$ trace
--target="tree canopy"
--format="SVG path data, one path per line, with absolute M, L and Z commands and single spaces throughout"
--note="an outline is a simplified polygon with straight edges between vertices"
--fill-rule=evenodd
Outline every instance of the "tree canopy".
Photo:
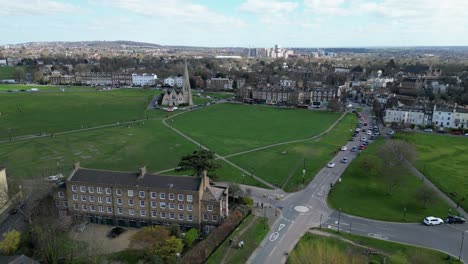
M 195 151 L 191 154 L 184 156 L 179 163 L 177 170 L 180 171 L 184 171 L 188 170 L 193 171 L 196 175 L 201 176 L 203 171 L 207 170 L 208 176 L 212 177 L 216 177 L 215 171 L 221 166 L 215 162 L 215 154 L 213 151 L 202 149 Z

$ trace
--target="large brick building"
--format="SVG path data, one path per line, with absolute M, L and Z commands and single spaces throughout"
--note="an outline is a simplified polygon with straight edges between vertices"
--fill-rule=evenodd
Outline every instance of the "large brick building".
M 136 227 L 151 225 L 160 225 L 177 224 L 183 228 L 202 228 L 207 232 L 222 222 L 224 218 L 228 216 L 228 187 L 211 186 L 206 173 L 203 177 L 173 176 L 148 173 L 144 167 L 137 172 L 128 172 L 99 170 L 83 168 L 76 163 L 73 171 L 63 186 L 57 189 L 55 196 L 57 208 L 61 211 L 60 215 L 70 217 L 77 222 L 86 221 L 94 223 L 123 226 Z

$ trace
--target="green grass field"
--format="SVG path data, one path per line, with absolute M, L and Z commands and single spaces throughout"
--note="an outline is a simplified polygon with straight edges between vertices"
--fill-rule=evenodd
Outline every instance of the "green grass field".
M 363 161 L 366 156 L 372 156 L 377 157 L 376 161 L 385 162 L 378 158 L 378 147 L 384 143 L 384 139 L 380 139 L 372 144 L 353 161 L 342 176 L 342 182 L 334 186 L 328 198 L 328 202 L 330 206 L 336 209 L 341 208 L 343 212 L 358 216 L 379 220 L 392 221 L 397 221 L 420 222 L 425 217 L 429 215 L 444 216 L 449 212 L 450 207 L 439 197 L 424 210 L 422 202 L 414 197 L 417 189 L 422 183 L 420 179 L 413 174 L 408 168 L 401 168 L 401 173 L 405 176 L 405 180 L 394 191 L 392 195 L 388 195 L 388 189 L 383 179 L 369 174 L 363 167 Z M 404 217 L 404 208 L 406 208 L 406 217 Z
M 269 227 L 264 218 L 258 218 L 254 219 L 253 215 L 249 215 L 243 222 L 224 242 L 210 257 L 206 262 L 206 264 L 216 264 L 220 263 L 228 250 L 229 246 L 229 240 L 233 238 L 233 246 L 237 245 L 238 241 L 244 241 L 245 247 L 242 249 L 233 248 L 228 258 L 226 259 L 227 263 L 234 264 L 241 264 L 245 263 L 253 252 L 269 232 Z M 238 235 L 241 230 L 245 229 L 248 224 L 253 221 L 255 221 L 251 227 L 240 236 Z
M 415 145 L 419 153 L 419 158 L 415 166 L 433 183 L 456 202 L 459 202 L 460 206 L 466 211 L 468 211 L 468 179 L 467 175 L 468 167 L 468 138 L 463 136 L 457 137 L 439 135 L 425 134 L 412 134 L 399 136 L 399 138 L 409 141 Z M 456 191 L 457 195 L 455 197 L 449 194 Z
M 0 117 L 0 139 L 5 139 L 9 137 L 10 130 L 13 137 L 23 135 L 38 134 L 42 132 L 51 133 L 79 129 L 86 127 L 95 126 L 146 118 L 146 116 L 165 115 L 163 112 L 145 110 L 148 103 L 154 95 L 160 91 L 135 89 L 128 89 L 126 90 L 120 90 L 101 92 L 59 93 L 43 93 L 39 92 L 19 93 L 10 93 L 0 94 L 0 112 L 2 113 Z
M 180 130 L 199 142 L 220 154 L 225 155 L 239 152 L 274 143 L 310 137 L 316 135 L 325 130 L 341 115 L 337 113 L 311 111 L 300 109 L 285 109 L 254 105 L 228 104 L 222 104 L 202 109 L 176 117 L 173 123 L 174 127 Z
M 48 85 L 26 84 L 0 84 L 0 91 L 4 92 L 10 90 L 14 93 L 24 93 L 20 91 L 22 90 L 26 90 L 28 91 L 32 88 L 38 88 L 40 93 L 41 92 L 61 92 L 62 87 L 66 91 L 64 92 L 85 91 L 96 91 L 96 87 L 86 86 L 60 86 Z
M 15 76 L 16 68 L 20 68 L 20 67 L 26 70 L 26 66 L 22 67 L 23 66 L 18 67 L 7 66 L 3 67 L 0 67 L 0 80 L 5 79 L 15 79 Z
M 311 181 L 318 171 L 327 164 L 343 144 L 347 143 L 350 136 L 349 129 L 355 127 L 357 120 L 354 115 L 349 114 L 341 120 L 333 130 L 318 139 L 274 147 L 229 158 L 229 160 L 242 167 L 249 170 L 253 170 L 254 174 L 269 182 L 277 185 L 278 187 L 283 188 L 287 191 L 295 191 L 302 183 L 302 171 L 304 167 L 304 158 L 306 171 L 305 180 L 306 184 Z
M 447 260 L 447 254 L 445 253 L 433 250 L 376 239 L 344 233 L 339 233 L 328 230 L 323 230 L 339 237 L 328 237 L 307 233 L 301 238 L 289 256 L 287 262 L 289 264 L 301 264 L 316 263 L 316 259 L 325 263 L 376 263 L 398 264 L 402 263 L 423 264 L 456 263 L 461 263 L 455 259 Z M 379 251 L 378 255 L 372 255 L 368 256 L 363 254 L 367 247 Z M 349 240 L 363 247 L 351 244 L 339 238 Z M 385 262 L 382 261 L 385 257 Z

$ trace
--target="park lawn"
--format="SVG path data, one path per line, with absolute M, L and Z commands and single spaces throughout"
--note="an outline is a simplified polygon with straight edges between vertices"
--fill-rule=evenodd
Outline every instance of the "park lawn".
M 15 66 L 3 66 L 5 67 L 0 67 L 0 80 L 5 79 L 16 79 L 15 75 L 16 71 L 16 68 L 24 68 L 22 69 L 26 71 L 27 67 L 25 66 L 13 67 Z
M 225 99 L 230 98 L 235 96 L 235 94 L 233 93 L 219 92 L 221 93 L 209 92 L 201 92 L 200 94 L 203 96 L 210 96 L 211 98 L 220 99 Z
M 233 246 L 236 246 L 239 241 L 244 241 L 245 247 L 242 249 L 233 248 L 229 256 L 226 260 L 226 263 L 234 264 L 237 263 L 241 264 L 246 263 L 248 259 L 268 233 L 269 231 L 269 226 L 264 218 L 256 218 L 252 215 L 250 215 L 244 219 L 242 223 L 218 248 L 210 257 L 206 262 L 206 264 L 216 264 L 220 263 L 227 252 L 229 247 L 229 240 L 233 238 Z M 245 229 L 248 224 L 253 221 L 254 221 L 253 225 L 239 237 L 238 235 L 240 231 Z
M 5 139 L 9 137 L 9 132 L 14 137 L 23 135 L 27 135 L 43 133 L 54 133 L 88 127 L 146 118 L 147 114 L 151 117 L 158 115 L 154 110 L 148 111 L 146 109 L 149 102 L 154 95 L 159 93 L 159 91 L 155 91 L 136 89 L 127 89 L 123 90 L 118 90 L 101 92 L 61 93 L 44 93 L 40 92 L 16 93 L 8 93 L 0 94 L 0 139 Z
M 356 115 L 348 114 L 328 133 L 316 139 L 302 142 L 287 144 L 253 152 L 239 155 L 228 158 L 229 160 L 242 167 L 253 172 L 257 176 L 270 183 L 275 184 L 286 191 L 295 191 L 301 188 L 302 182 L 303 169 L 305 164 L 306 173 L 304 179 L 305 184 L 311 181 L 318 171 L 323 168 L 336 153 L 342 145 L 346 144 L 351 134 L 349 130 L 355 128 L 357 121 Z
M 388 189 L 383 179 L 378 176 L 369 175 L 363 168 L 363 158 L 367 156 L 375 156 L 379 162 L 385 162 L 378 157 L 378 148 L 386 141 L 383 139 L 378 139 L 365 150 L 351 163 L 342 176 L 342 182 L 334 186 L 328 197 L 328 202 L 330 206 L 336 209 L 340 208 L 343 212 L 354 215 L 379 220 L 401 222 L 421 222 L 423 218 L 429 215 L 444 216 L 449 212 L 450 206 L 437 195 L 435 201 L 427 206 L 427 210 L 423 208 L 423 202 L 415 198 L 416 191 L 420 185 L 425 184 L 406 167 L 401 168 L 401 173 L 405 176 L 405 180 L 394 190 L 392 195 L 388 195 Z M 406 217 L 404 217 L 404 208 L 406 208 Z
M 418 151 L 418 160 L 415 165 L 425 176 L 441 190 L 455 201 L 459 203 L 464 210 L 468 212 L 468 179 L 467 175 L 468 167 L 468 138 L 460 136 L 460 137 L 429 134 L 414 133 L 414 134 L 401 135 L 397 136 L 414 144 Z M 456 197 L 449 194 L 456 191 Z
M 386 255 L 386 263 L 391 264 L 403 263 L 424 264 L 455 263 L 461 263 L 455 259 L 447 260 L 447 254 L 439 251 L 387 241 L 340 232 L 324 229 L 324 231 L 340 237 L 328 237 L 307 233 L 302 237 L 289 256 L 287 262 L 289 264 L 293 264 L 314 263 L 312 262 L 302 262 L 309 256 L 315 256 L 324 257 L 328 259 L 332 259 L 338 255 L 342 255 L 345 259 L 354 258 L 358 260 L 363 260 L 356 263 L 382 263 L 382 254 Z M 365 248 L 372 248 L 382 253 L 372 256 L 364 256 Z M 341 238 L 349 240 L 364 247 L 353 245 L 346 241 L 339 239 Z M 308 261 L 313 261 L 310 257 Z
M 2 144 L 0 150 L 0 164 L 7 167 L 9 178 L 32 178 L 59 173 L 66 175 L 70 172 L 71 165 L 76 161 L 80 161 L 83 167 L 113 170 L 134 171 L 145 164 L 149 171 L 153 172 L 176 167 L 181 157 L 194 151 L 197 147 L 163 125 L 160 119 L 133 124 L 129 127 L 121 125 L 115 127 L 61 135 L 53 137 L 41 138 L 25 141 L 20 141 Z
M 30 91 L 31 88 L 38 88 L 40 93 L 41 92 L 45 91 L 48 92 L 61 92 L 62 87 L 64 90 L 65 88 L 65 92 L 78 91 L 96 91 L 96 87 L 86 86 L 59 86 L 49 85 L 27 84 L 0 84 L 0 91 L 9 91 L 7 90 L 16 91 L 13 93 L 24 93 L 20 90 L 25 90 Z
M 275 143 L 311 137 L 327 129 L 340 115 L 339 113 L 312 111 L 303 109 L 291 109 L 257 105 L 229 104 L 219 104 L 175 117 L 173 123 L 174 127 L 178 129 L 207 147 L 222 155 L 231 154 L 250 149 Z

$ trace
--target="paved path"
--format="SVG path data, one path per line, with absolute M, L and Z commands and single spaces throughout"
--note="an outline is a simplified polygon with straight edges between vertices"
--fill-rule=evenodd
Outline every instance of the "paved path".
M 237 243 L 237 241 L 246 231 L 252 227 L 255 222 L 257 218 L 257 216 L 254 216 L 247 226 L 245 226 L 243 230 L 242 230 L 232 239 L 233 243 L 233 244 L 228 246 L 228 249 L 225 254 L 222 260 L 221 261 L 222 264 L 227 263 L 228 263 L 227 261 L 231 253 L 233 248 L 236 247 Z

